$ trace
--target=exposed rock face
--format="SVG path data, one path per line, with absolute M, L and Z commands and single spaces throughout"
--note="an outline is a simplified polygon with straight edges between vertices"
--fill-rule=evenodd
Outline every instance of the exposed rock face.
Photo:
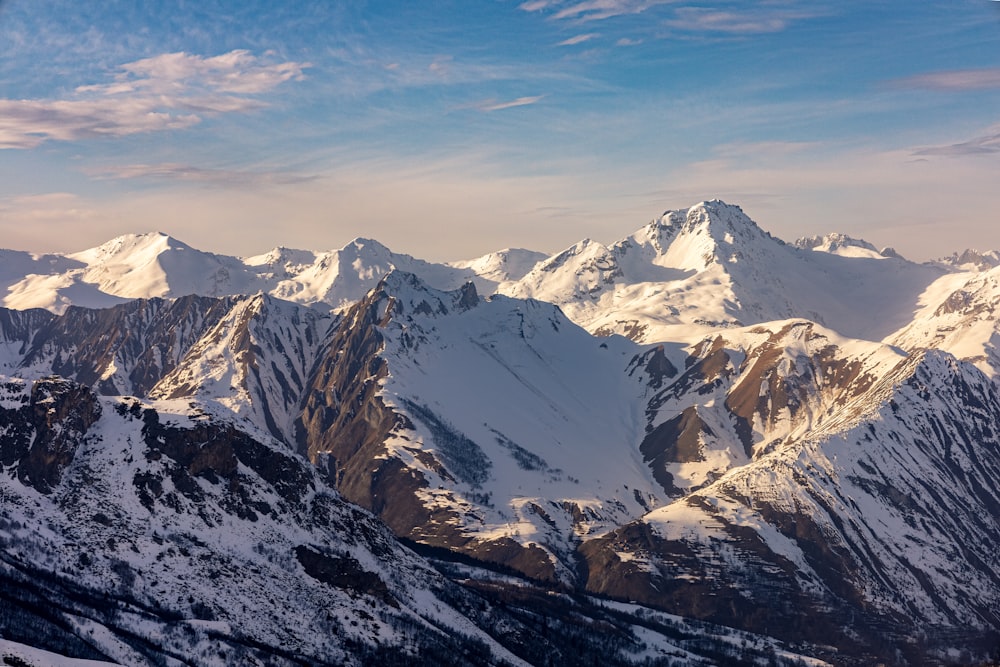
M 313 488 L 312 477 L 297 458 L 263 445 L 252 437 L 228 424 L 205 423 L 183 428 L 162 425 L 155 410 L 147 409 L 142 412 L 142 436 L 147 447 L 144 453 L 146 459 L 158 462 L 165 474 L 160 476 L 146 473 L 133 477 L 133 484 L 143 505 L 151 510 L 156 500 L 176 506 L 180 499 L 165 490 L 164 478 L 168 476 L 176 492 L 195 503 L 203 502 L 205 496 L 195 478 L 201 478 L 213 484 L 224 483 L 226 488 L 223 506 L 242 519 L 256 520 L 258 514 L 273 514 L 277 518 L 278 512 L 297 505 Z M 283 509 L 254 499 L 253 480 L 241 471 L 241 465 L 266 482 L 286 505 Z
M 411 651 L 429 655 L 463 654 L 463 644 L 480 647 L 482 664 L 508 665 L 517 660 L 487 634 L 464 620 L 445 598 L 484 609 L 489 607 L 453 586 L 394 540 L 390 532 L 369 514 L 343 501 L 304 459 L 283 450 L 278 442 L 199 415 L 169 413 L 137 399 L 102 399 L 86 386 L 53 378 L 30 384 L 12 379 L 0 388 L 0 423 L 5 467 L 25 484 L 0 482 L 0 633 L 6 638 L 46 647 L 70 656 L 145 666 L 210 659 L 242 664 L 296 665 L 375 664 L 405 660 Z M 34 436 L 29 450 L 24 451 L 25 434 Z
M 14 329 L 27 348 L 18 363 L 21 368 L 44 367 L 51 372 L 93 387 L 104 395 L 146 395 L 162 377 L 177 365 L 191 346 L 220 318 L 232 307 L 233 299 L 189 296 L 170 301 L 160 299 L 136 300 L 103 310 L 69 307 L 62 316 L 48 318 L 32 327 Z
M 471 539 L 446 528 L 452 516 L 450 511 L 430 508 L 417 496 L 428 485 L 421 472 L 410 467 L 397 457 L 388 455 L 384 444 L 392 432 L 414 428 L 407 416 L 388 407 L 380 396 L 381 382 L 388 373 L 387 362 L 380 355 L 384 343 L 381 331 L 405 306 L 381 286 L 364 300 L 351 308 L 331 335 L 313 374 L 297 429 L 299 448 L 313 460 L 323 460 L 345 497 L 376 513 L 398 535 L 433 545 L 461 549 L 472 544 Z M 456 308 L 468 309 L 478 302 L 474 286 L 469 284 L 457 293 Z M 482 554 L 488 560 L 509 560 L 510 544 L 504 552 L 497 546 L 491 547 Z M 432 313 L 449 310 L 442 302 L 433 306 L 423 299 L 413 309 Z M 432 453 L 415 450 L 414 454 L 440 470 L 445 470 Z
M 285 442 L 292 442 L 292 425 L 302 400 L 305 382 L 331 318 L 318 312 L 261 295 L 219 298 L 188 296 L 173 300 L 156 299 L 132 301 L 99 311 L 71 306 L 59 317 L 45 311 L 20 312 L 0 309 L 0 344 L 7 343 L 10 352 L 6 361 L 8 371 L 30 376 L 54 373 L 92 387 L 101 395 L 131 395 L 161 398 L 187 398 L 211 401 L 225 400 L 229 410 L 242 400 L 239 412 L 249 413 L 257 424 Z
M 35 382 L 32 386 L 28 403 L 15 411 L 3 411 L 4 433 L 1 457 L 4 465 L 17 465 L 18 479 L 44 493 L 50 493 L 59 482 L 66 467 L 71 464 L 78 448 L 82 443 L 89 429 L 101 417 L 101 407 L 95 394 L 88 388 L 54 378 Z M 7 389 L 17 389 L 12 384 Z
M 286 443 L 294 442 L 294 421 L 298 418 L 309 374 L 313 370 L 319 349 L 334 317 L 259 294 L 236 301 L 185 351 L 181 361 L 150 390 L 149 395 L 156 398 L 184 398 L 224 405 L 226 409 L 238 412 Z
M 56 316 L 50 312 L 42 309 L 20 310 L 13 310 L 5 308 L 0 308 L 0 343 L 15 343 L 18 355 L 26 353 L 27 347 L 35 333 L 40 329 L 54 320 Z
M 1000 439 L 1000 402 L 995 387 L 973 368 L 937 353 L 910 359 L 870 386 L 864 399 L 878 411 L 841 416 L 855 426 L 840 423 L 836 434 L 807 436 L 782 443 L 750 466 L 741 467 L 712 485 L 580 547 L 589 567 L 588 589 L 633 599 L 676 613 L 763 631 L 791 640 L 829 641 L 848 651 L 877 655 L 881 641 L 909 637 L 914 656 L 948 637 L 958 626 L 968 630 L 970 643 L 984 629 L 997 627 L 1000 561 L 994 546 L 1000 538 Z M 926 631 L 920 641 L 908 634 L 916 622 Z M 956 508 L 942 516 L 935 507 Z
M 302 413 L 297 425 L 298 444 L 302 452 L 315 462 L 322 453 L 331 455 L 338 487 L 347 497 L 365 507 L 373 508 L 375 492 L 372 488 L 372 478 L 378 475 L 367 469 L 384 451 L 382 446 L 387 436 L 395 427 L 405 425 L 405 418 L 389 409 L 378 395 L 381 380 L 387 375 L 387 364 L 379 355 L 383 342 L 379 330 L 391 317 L 392 304 L 384 294 L 374 293 L 348 311 L 325 345 L 323 354 L 310 379 Z
M 665 463 L 687 463 L 704 461 L 701 443 L 701 436 L 714 437 L 716 433 L 699 418 L 696 407 L 692 406 L 684 410 L 682 414 L 659 425 L 650 431 L 640 445 L 640 450 L 653 472 L 654 476 L 668 494 L 677 495 L 679 491 L 673 484 L 673 476 L 666 469 Z

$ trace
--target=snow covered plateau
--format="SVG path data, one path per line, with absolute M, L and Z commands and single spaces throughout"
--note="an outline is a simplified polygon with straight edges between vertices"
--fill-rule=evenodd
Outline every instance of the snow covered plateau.
M 554 256 L 515 248 L 448 265 L 423 261 L 363 238 L 325 253 L 281 248 L 250 259 L 210 254 L 159 233 L 123 236 L 90 250 L 62 255 L 0 249 L 0 664 L 17 665 L 550 665 L 986 665 L 1000 656 L 1000 253 L 968 250 L 922 265 L 840 233 L 785 243 L 762 230 L 737 207 L 712 200 L 662 215 L 616 244 L 581 241 Z

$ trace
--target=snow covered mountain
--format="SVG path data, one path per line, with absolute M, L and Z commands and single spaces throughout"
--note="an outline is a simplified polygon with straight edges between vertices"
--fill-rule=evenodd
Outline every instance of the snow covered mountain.
M 764 232 L 738 208 L 716 201 L 668 213 L 615 245 L 584 241 L 554 256 L 513 249 L 447 265 L 423 262 L 362 238 L 328 254 L 280 249 L 250 260 L 205 254 L 163 235 L 129 236 L 71 256 L 5 252 L 0 272 L 11 308 L 0 308 L 0 435 L 4 586 L 19 593 L 0 625 L 2 638 L 69 656 L 140 664 L 198 655 L 208 665 L 222 652 L 264 664 L 374 662 L 425 653 L 458 664 L 575 664 L 574 645 L 607 663 L 746 664 L 946 664 L 983 658 L 999 646 L 1000 432 L 997 270 L 964 262 L 917 264 L 836 233 L 787 245 Z M 261 600 L 278 618 L 303 620 L 239 622 Z M 571 617 L 616 636 L 572 630 Z M 206 583 L 192 592 L 184 582 L 193 571 Z M 51 616 L 39 611 L 48 598 L 60 602 Z M 11 636 L 10 628 L 48 627 Z
M 840 253 L 830 251 L 832 241 L 815 240 L 816 245 L 790 246 L 764 232 L 737 207 L 713 200 L 681 211 L 669 211 L 629 237 L 609 246 L 586 240 L 537 265 L 524 279 L 499 286 L 503 294 L 540 299 L 559 305 L 570 318 L 596 334 L 619 333 L 643 342 L 685 339 L 723 327 L 736 327 L 797 317 L 811 320 L 851 337 L 879 340 L 908 323 L 919 295 L 945 272 L 944 268 L 921 265 L 875 252 L 868 244 L 847 244 L 843 236 L 839 248 L 852 248 L 861 252 Z M 812 252 L 826 247 L 827 252 Z
M 128 396 L 102 396 L 86 385 L 50 376 L 33 380 L 5 377 L 0 385 L 0 493 L 0 656 L 6 664 L 129 665 L 369 665 L 402 664 L 481 665 L 572 664 L 582 659 L 620 666 L 678 658 L 688 665 L 712 665 L 725 656 L 798 664 L 803 656 L 775 639 L 585 596 L 559 596 L 528 581 L 459 563 L 432 564 L 401 545 L 377 518 L 344 500 L 330 484 L 329 468 L 317 468 L 249 419 L 188 398 L 149 400 Z M 233 312 L 259 315 L 268 303 L 255 296 L 244 301 L 214 300 L 227 308 L 213 319 L 225 323 Z M 209 314 L 208 299 L 198 299 L 174 315 L 182 323 L 193 311 Z M 163 319 L 165 301 L 142 303 Z M 39 366 L 19 364 L 20 374 L 34 374 Z M 208 323 L 205 338 L 213 339 L 220 325 Z M 60 317 L 42 323 L 34 338 Z M 251 337 L 267 328 L 248 327 Z
M 693 600 L 712 609 L 705 614 L 717 620 L 753 629 L 783 624 L 785 635 L 816 640 L 823 636 L 840 647 L 886 634 L 894 635 L 901 651 L 918 664 L 929 660 L 942 636 L 970 647 L 996 631 L 998 553 L 1000 449 L 996 436 L 1000 411 L 996 387 L 973 367 L 943 353 L 931 352 L 904 360 L 827 424 L 776 443 L 751 464 L 584 547 L 592 569 L 602 572 L 594 590 L 622 592 L 653 606 L 689 610 Z
M 266 254 L 244 259 L 199 251 L 161 232 L 121 236 L 98 247 L 66 255 L 34 255 L 20 251 L 0 250 L 0 287 L 4 293 L 2 305 L 14 309 L 44 308 L 60 314 L 70 305 L 101 308 L 135 298 L 244 295 L 262 292 L 297 303 L 342 307 L 360 299 L 380 278 L 393 269 L 416 271 L 431 283 L 444 288 L 455 288 L 476 275 L 471 269 L 431 263 L 392 252 L 374 240 L 356 239 L 340 250 L 316 253 L 279 247 Z M 500 253 L 492 263 L 487 257 L 479 261 L 484 271 L 502 281 L 519 274 L 530 253 L 510 251 L 512 273 L 505 269 L 508 255 Z M 482 285 L 490 285 L 490 279 L 483 278 Z

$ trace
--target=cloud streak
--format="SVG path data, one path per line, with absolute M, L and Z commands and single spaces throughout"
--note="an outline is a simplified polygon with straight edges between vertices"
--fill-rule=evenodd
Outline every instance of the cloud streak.
M 172 163 L 160 163 L 158 164 L 135 164 L 116 166 L 87 171 L 93 176 L 104 179 L 127 180 L 143 179 L 176 182 L 198 183 L 205 185 L 229 187 L 255 187 L 306 183 L 315 180 L 316 176 L 277 171 L 232 170 L 204 168 L 186 164 Z
M 599 36 L 597 33 L 589 33 L 585 34 L 580 34 L 562 41 L 557 44 L 557 46 L 570 46 L 580 44 L 591 40 Z
M 484 112 L 492 112 L 516 107 L 532 105 L 537 103 L 545 97 L 543 94 L 538 96 L 530 96 L 520 97 L 513 100 L 502 102 L 498 102 L 495 100 L 486 100 L 476 104 L 475 108 Z
M 918 149 L 913 152 L 914 156 L 927 157 L 931 156 L 954 157 L 988 155 L 1000 153 L 1000 127 L 993 127 L 988 130 L 986 134 L 965 141 L 947 145 L 933 146 Z
M 896 80 L 890 83 L 896 88 L 920 89 L 945 92 L 954 91 L 972 91 L 977 90 L 1000 89 L 1000 68 L 987 68 L 944 71 L 927 73 Z
M 558 11 L 553 17 L 558 20 L 571 19 L 583 22 L 597 20 L 602 20 L 618 16 L 641 13 L 650 8 L 659 5 L 668 4 L 677 0 L 586 0 L 582 2 L 576 2 Z
M 218 56 L 206 58 L 181 52 L 161 55 L 124 64 L 110 83 L 79 86 L 68 99 L 0 99 L 0 149 L 32 149 L 47 141 L 72 141 L 97 138 L 120 137 L 141 133 L 189 128 L 201 122 L 203 115 L 245 112 L 265 107 L 265 103 L 250 96 L 263 94 L 290 80 L 301 80 L 308 63 L 285 62 L 265 63 L 245 50 L 237 50 Z
M 748 35 L 780 32 L 786 29 L 793 21 L 812 17 L 816 14 L 786 10 L 734 11 L 722 11 L 711 9 L 692 7 L 681 7 L 676 10 L 674 18 L 665 22 L 666 26 L 684 32 L 711 33 L 721 33 L 733 35 Z

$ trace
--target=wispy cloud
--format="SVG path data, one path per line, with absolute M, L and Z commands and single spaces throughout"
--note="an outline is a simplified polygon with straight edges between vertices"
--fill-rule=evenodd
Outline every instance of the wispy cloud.
M 921 89 L 940 91 L 959 91 L 982 90 L 1000 88 L 1000 68 L 987 68 L 985 69 L 970 69 L 933 72 L 899 79 L 891 82 L 894 87 L 902 88 Z
M 28 225 L 53 222 L 69 223 L 91 221 L 99 218 L 99 213 L 87 202 L 75 194 L 64 192 L 46 193 L 0 198 L 0 216 L 6 221 L 13 221 Z
M 557 46 L 570 46 L 580 44 L 591 40 L 599 36 L 598 33 L 589 33 L 585 34 L 580 34 L 562 41 L 557 44 Z
M 668 4 L 678 0 L 586 0 L 582 2 L 575 2 L 560 10 L 554 15 L 554 19 L 574 19 L 580 21 L 602 20 L 626 14 L 637 14 L 657 5 Z
M 680 5 L 675 8 L 665 9 L 660 14 L 667 13 L 659 24 L 667 27 L 676 32 L 705 34 L 746 35 L 771 33 L 783 31 L 796 21 L 823 15 L 828 10 L 798 9 L 794 1 L 766 0 L 740 4 L 738 9 L 731 10 L 682 4 L 682 0 L 587 0 L 567 2 L 563 0 L 530 0 L 520 5 L 520 9 L 531 12 L 544 12 L 552 19 L 578 24 L 643 13 L 654 8 L 669 5 Z M 641 43 L 641 39 L 624 37 L 617 42 L 617 46 L 628 46 Z M 582 35 L 560 43 L 560 45 L 574 44 L 573 39 L 584 40 Z
M 214 169 L 176 163 L 161 163 L 157 164 L 134 164 L 108 167 L 87 171 L 96 178 L 124 180 L 141 179 L 168 181 L 176 181 L 228 187 L 257 187 L 271 185 L 286 185 L 304 183 L 315 180 L 316 176 L 300 174 L 284 171 Z
M 301 79 L 308 63 L 285 62 L 267 63 L 242 49 L 209 58 L 183 53 L 170 53 L 121 65 L 112 82 L 81 86 L 67 99 L 0 99 L 0 148 L 30 149 L 50 140 L 69 141 L 102 137 L 120 137 L 139 133 L 188 128 L 200 122 L 204 113 L 209 115 L 250 111 L 267 105 L 252 97 L 269 91 L 285 81 Z
M 780 156 L 788 156 L 823 147 L 821 142 L 781 141 L 762 141 L 760 142 L 737 142 L 719 145 L 713 148 L 713 153 L 721 158 L 746 160 L 751 158 L 762 159 L 772 158 Z
M 537 103 L 545 97 L 543 94 L 538 96 L 530 96 L 520 97 L 513 100 L 501 102 L 494 100 L 484 100 L 474 105 L 476 109 L 485 112 L 492 112 L 516 107 L 532 105 Z
M 980 136 L 958 143 L 926 147 L 918 149 L 912 153 L 916 156 L 928 157 L 933 156 L 956 157 L 968 156 L 987 155 L 1000 153 L 1000 125 L 988 129 L 986 133 Z
M 722 33 L 734 35 L 746 35 L 771 33 L 783 31 L 795 20 L 814 17 L 814 13 L 768 8 L 762 8 L 758 10 L 736 11 L 721 11 L 712 9 L 693 7 L 681 7 L 676 10 L 674 18 L 664 22 L 668 27 L 685 32 L 710 33 Z
M 49 139 L 66 141 L 89 138 L 126 135 L 159 130 L 184 129 L 200 122 L 200 118 L 194 114 L 166 112 L 159 101 L 151 99 L 135 99 L 106 98 L 94 100 L 0 100 L 0 148 L 28 149 L 36 147 Z
M 530 0 L 519 5 L 519 8 L 525 11 L 533 12 L 542 10 L 560 4 L 561 0 Z

